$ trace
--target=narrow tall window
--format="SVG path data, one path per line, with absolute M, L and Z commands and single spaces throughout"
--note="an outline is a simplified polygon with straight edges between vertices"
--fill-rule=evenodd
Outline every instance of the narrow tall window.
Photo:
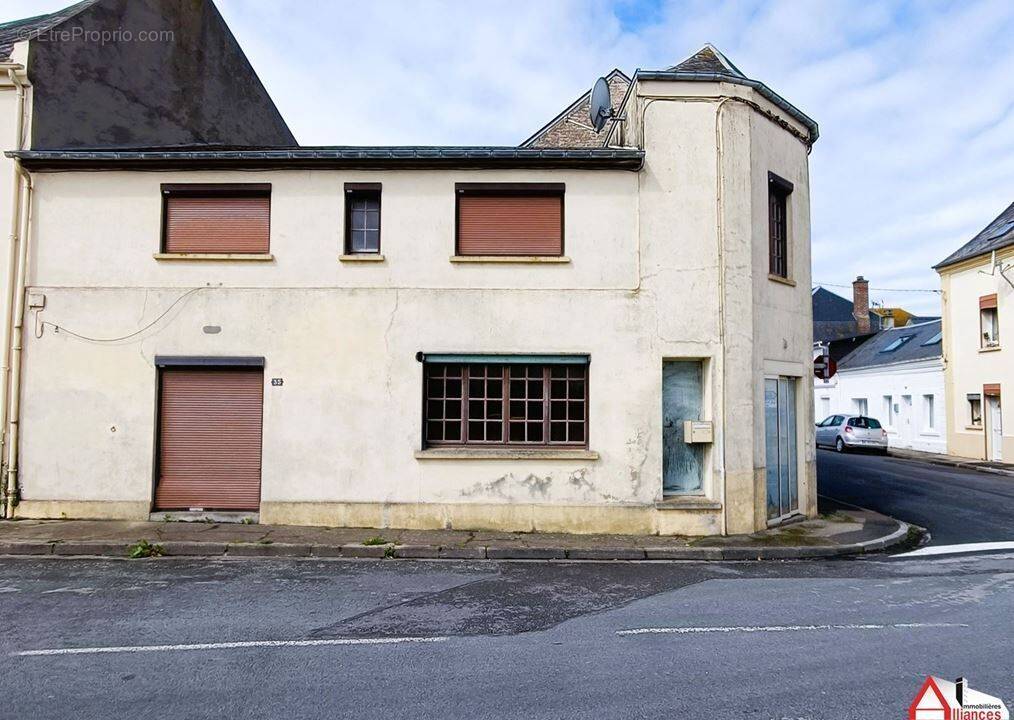
M 924 429 L 931 431 L 935 429 L 935 413 L 934 411 L 935 399 L 933 394 L 927 394 L 923 396 Z
M 380 254 L 381 203 L 381 183 L 345 183 L 345 254 Z
M 793 184 L 773 173 L 769 173 L 769 273 L 774 276 L 787 279 L 789 275 L 789 197 L 793 190 Z
M 456 188 L 456 254 L 462 256 L 561 256 L 563 252 L 564 185 L 553 183 L 457 183 Z
M 889 427 L 893 427 L 894 423 L 893 398 L 890 394 L 883 396 L 883 412 L 885 421 Z
M 997 303 L 997 295 L 993 294 L 980 297 L 979 303 L 980 309 L 980 346 L 983 348 L 992 348 L 999 347 L 1000 343 L 998 314 Z
M 588 414 L 588 364 L 559 361 L 550 363 L 531 362 L 453 362 L 454 356 L 441 356 L 437 362 L 426 361 L 424 372 L 424 439 L 427 446 L 466 445 L 535 446 L 567 446 L 586 447 Z
M 168 254 L 265 254 L 269 253 L 270 221 L 270 198 L 271 186 L 267 184 L 163 184 L 161 188 L 163 201 L 162 252 Z

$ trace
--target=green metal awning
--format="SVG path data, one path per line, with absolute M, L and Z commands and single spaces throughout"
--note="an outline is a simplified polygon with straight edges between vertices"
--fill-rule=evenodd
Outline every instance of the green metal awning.
M 568 355 L 552 354 L 476 354 L 418 353 L 417 358 L 420 362 L 464 364 L 582 364 L 586 365 L 590 363 L 590 356 L 586 354 L 572 354 Z

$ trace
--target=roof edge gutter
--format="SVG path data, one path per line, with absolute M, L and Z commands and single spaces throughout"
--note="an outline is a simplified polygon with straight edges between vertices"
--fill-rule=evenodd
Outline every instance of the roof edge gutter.
M 749 87 L 804 126 L 809 133 L 809 145 L 813 145 L 819 137 L 819 128 L 818 123 L 789 102 L 762 82 L 728 73 L 688 71 L 666 71 L 638 70 L 635 74 L 636 78 L 643 80 L 682 81 L 711 82 L 722 82 Z

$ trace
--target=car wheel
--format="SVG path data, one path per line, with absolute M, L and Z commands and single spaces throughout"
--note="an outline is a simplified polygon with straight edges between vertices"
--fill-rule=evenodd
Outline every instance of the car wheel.
M 845 445 L 842 439 L 839 437 L 836 441 L 835 448 L 838 453 L 845 453 Z

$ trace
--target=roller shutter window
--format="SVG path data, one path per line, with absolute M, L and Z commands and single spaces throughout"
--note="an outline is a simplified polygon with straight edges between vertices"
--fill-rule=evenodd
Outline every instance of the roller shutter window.
M 258 184 L 240 184 L 236 185 L 163 185 L 163 253 L 220 254 L 267 254 L 270 248 L 270 185 Z
M 262 368 L 166 368 L 161 371 L 159 421 L 159 475 L 155 493 L 155 507 L 159 510 L 257 510 L 259 506 L 261 466 L 263 374 Z
M 457 254 L 473 256 L 559 256 L 563 254 L 564 203 L 564 186 L 560 184 L 492 184 L 461 183 L 457 185 Z

